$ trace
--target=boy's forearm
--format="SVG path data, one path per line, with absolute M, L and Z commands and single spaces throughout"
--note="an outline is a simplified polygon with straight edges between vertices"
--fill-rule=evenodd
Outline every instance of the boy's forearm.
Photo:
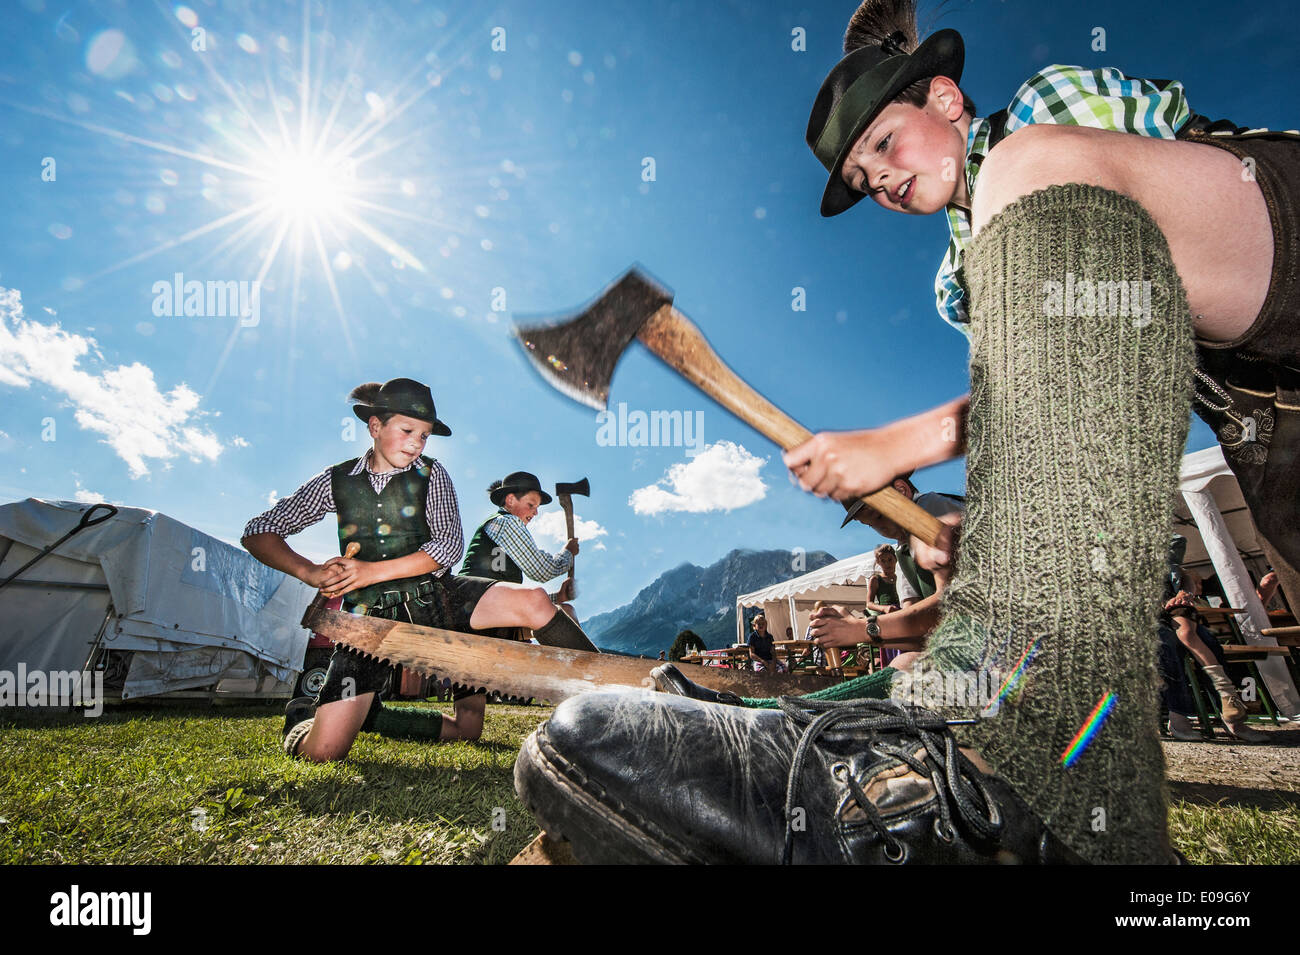
M 940 594 L 936 593 L 920 600 L 901 610 L 875 618 L 880 630 L 881 641 L 885 643 L 902 640 L 914 640 L 927 634 L 939 623 Z
M 313 562 L 298 554 L 288 545 L 284 538 L 275 533 L 265 532 L 242 538 L 241 542 L 248 552 L 262 563 L 297 579 L 307 581 L 307 576 L 316 566 Z
M 969 396 L 965 395 L 925 412 L 884 426 L 880 430 L 894 437 L 900 463 L 900 473 L 923 468 L 964 455 L 966 451 L 966 433 L 969 410 Z

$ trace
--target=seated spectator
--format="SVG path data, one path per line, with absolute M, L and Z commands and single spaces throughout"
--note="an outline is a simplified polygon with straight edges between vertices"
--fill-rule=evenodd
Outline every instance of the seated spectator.
M 767 622 L 764 614 L 758 614 L 751 623 L 752 629 L 747 640 L 751 663 L 755 672 L 779 672 L 784 669 L 775 658 L 774 646 L 775 642 L 773 637 L 767 632 Z
M 1166 602 L 1161 618 L 1161 630 L 1172 632 L 1174 637 L 1201 667 L 1220 696 L 1222 721 L 1228 735 L 1242 742 L 1252 743 L 1266 741 L 1267 734 L 1248 728 L 1246 724 L 1247 710 L 1235 686 L 1226 673 L 1226 659 L 1218 642 L 1202 624 L 1196 610 L 1201 584 L 1200 577 L 1189 571 L 1183 571 L 1178 590 Z M 1187 711 L 1191 695 L 1183 698 L 1179 689 L 1168 689 L 1181 678 L 1181 667 L 1175 665 L 1171 673 L 1167 660 L 1161 667 L 1169 693 L 1165 700 L 1170 712 L 1170 732 L 1176 739 L 1195 740 L 1201 737 L 1192 730 Z M 1162 644 L 1168 642 L 1167 633 L 1161 632 Z

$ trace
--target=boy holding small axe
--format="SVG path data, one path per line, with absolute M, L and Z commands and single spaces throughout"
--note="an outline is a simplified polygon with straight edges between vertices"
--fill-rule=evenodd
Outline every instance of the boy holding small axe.
M 562 551 L 553 556 L 542 551 L 526 526 L 535 518 L 540 507 L 550 504 L 553 498 L 543 490 L 537 477 L 529 472 L 515 471 L 488 487 L 489 500 L 499 509 L 480 524 L 471 538 L 460 574 L 495 579 L 521 585 L 525 574 L 537 582 L 546 582 L 571 570 L 574 558 L 579 551 L 579 541 L 571 535 Z M 551 599 L 576 622 L 576 615 L 567 601 L 573 599 L 572 575 Z M 580 485 L 559 485 L 557 489 L 576 488 Z

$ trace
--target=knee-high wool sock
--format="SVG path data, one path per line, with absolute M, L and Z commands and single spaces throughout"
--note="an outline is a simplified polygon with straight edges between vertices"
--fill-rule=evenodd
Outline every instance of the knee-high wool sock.
M 891 684 L 898 671 L 892 668 L 885 668 L 877 672 L 845 681 L 822 690 L 815 691 L 802 695 L 798 699 L 808 699 L 838 701 L 857 699 L 885 699 L 889 697 Z M 774 709 L 779 708 L 779 698 L 742 698 L 747 707 Z
M 1156 614 L 1166 562 L 1174 494 L 1187 431 L 1193 356 L 1187 299 L 1161 231 L 1142 207 L 1122 194 L 1075 183 L 1036 192 L 1011 204 L 985 227 L 966 252 L 965 270 L 971 294 L 971 403 L 968 438 L 967 509 L 956 576 L 944 599 L 944 616 L 918 666 L 941 671 L 991 670 L 994 679 L 1011 674 L 1025 658 L 1023 673 L 996 715 L 959 730 L 959 740 L 976 748 L 1065 843 L 1093 862 L 1168 862 L 1163 756 L 1157 738 Z M 1108 703 L 1114 706 L 1080 754 L 1074 742 Z M 919 679 L 900 680 L 894 697 L 918 703 Z

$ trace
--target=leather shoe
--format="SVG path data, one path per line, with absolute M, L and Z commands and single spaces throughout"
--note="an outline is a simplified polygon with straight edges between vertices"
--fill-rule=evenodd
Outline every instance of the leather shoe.
M 1081 859 L 1047 830 L 1005 781 L 978 765 L 979 756 L 959 748 L 943 718 L 929 711 L 887 700 L 829 702 L 790 698 L 777 710 L 720 706 L 664 693 L 589 693 L 567 700 L 525 742 L 515 766 L 515 789 L 549 835 L 569 841 L 578 860 L 590 864 L 648 863 L 1079 863 Z
M 744 706 L 743 700 L 735 694 L 727 691 L 716 691 L 698 684 L 688 679 L 674 664 L 668 663 L 651 670 L 651 675 L 659 691 L 702 701 L 729 705 Z

